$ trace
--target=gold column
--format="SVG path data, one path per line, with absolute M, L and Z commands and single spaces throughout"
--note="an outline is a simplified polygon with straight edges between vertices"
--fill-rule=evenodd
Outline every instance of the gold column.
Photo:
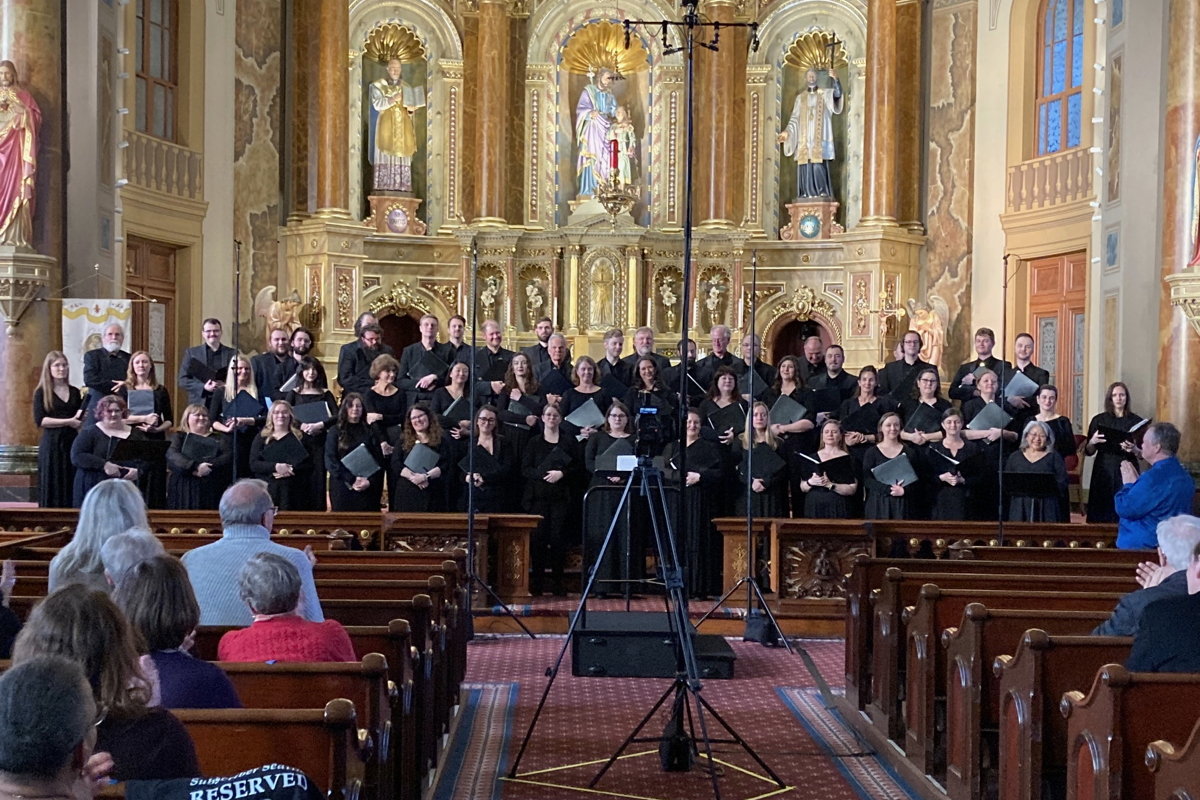
M 313 10 L 319 20 L 320 39 L 317 52 L 316 131 L 317 166 L 316 173 L 316 214 L 327 217 L 348 217 L 349 179 L 349 85 L 348 78 L 349 22 L 348 3 L 344 0 L 317 0 L 318 5 Z
M 865 108 L 863 157 L 863 191 L 862 224 L 875 226 L 896 224 L 896 202 L 897 48 L 896 43 L 897 13 L 896 0 L 869 0 L 867 30 L 867 72 L 864 96 Z
M 509 111 L 509 20 L 506 0 L 481 0 L 478 11 L 477 106 L 475 149 L 475 222 L 505 225 L 506 164 L 506 128 Z
M 1158 370 L 1157 419 L 1174 423 L 1183 434 L 1179 456 L 1185 462 L 1200 462 L 1200 429 L 1193 423 L 1200 415 L 1200 338 L 1194 327 L 1200 320 L 1200 271 L 1188 266 L 1196 249 L 1191 220 L 1193 171 L 1197 167 L 1194 146 L 1200 131 L 1200 5 L 1193 0 L 1170 0 L 1167 94 L 1165 119 L 1164 186 L 1162 256 L 1163 297 L 1160 306 L 1160 352 Z
M 745 62 L 744 47 L 739 48 L 735 29 L 728 29 L 721 34 L 717 52 L 701 47 L 695 49 L 696 82 L 694 99 L 696 108 L 701 110 L 694 117 L 695 149 L 694 159 L 695 218 L 705 227 L 730 227 L 734 225 L 734 204 L 737 191 L 734 170 L 742 170 L 741 146 L 743 141 L 740 121 L 741 115 L 736 113 L 735 82 L 739 59 Z M 707 20 L 724 24 L 735 22 L 735 9 L 732 0 L 712 0 L 705 5 Z
M 903 42 L 904 46 L 897 45 L 897 165 L 896 178 L 898 186 L 897 218 L 901 226 L 915 233 L 922 233 L 924 228 L 921 218 L 921 165 L 923 138 L 922 45 L 922 3 L 917 0 L 899 0 L 896 11 L 897 23 L 897 43 Z

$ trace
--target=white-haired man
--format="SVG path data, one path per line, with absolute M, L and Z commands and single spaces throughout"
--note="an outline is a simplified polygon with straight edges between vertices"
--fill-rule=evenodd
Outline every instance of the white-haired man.
M 1174 516 L 1157 524 L 1159 562 L 1147 561 L 1137 566 L 1137 581 L 1143 588 L 1129 593 L 1120 600 L 1110 618 L 1093 630 L 1092 635 L 1109 636 L 1132 636 L 1136 634 L 1140 617 L 1149 604 L 1165 597 L 1184 595 L 1188 594 L 1187 569 L 1196 546 L 1200 546 L 1200 518 L 1187 514 Z

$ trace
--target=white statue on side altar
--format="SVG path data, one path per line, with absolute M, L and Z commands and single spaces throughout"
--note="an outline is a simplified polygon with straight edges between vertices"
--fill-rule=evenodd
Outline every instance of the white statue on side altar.
M 579 180 L 579 196 L 594 196 L 598 186 L 608 181 L 611 161 L 611 149 L 609 131 L 614 121 L 618 103 L 610 90 L 615 73 L 607 67 L 602 67 L 596 72 L 593 82 L 586 86 L 579 99 L 576 110 L 576 137 L 579 150 L 577 167 Z
M 370 86 L 371 114 L 371 147 L 373 170 L 373 187 L 375 192 L 412 192 L 411 161 L 418 148 L 418 143 L 412 117 L 417 109 L 426 105 L 423 88 L 412 86 L 401 79 L 402 61 L 394 58 L 387 62 L 387 77 L 373 82 Z
M 616 110 L 614 122 L 609 129 L 607 139 L 617 145 L 617 162 L 618 176 L 622 185 L 627 186 L 632 184 L 636 156 L 637 140 L 635 129 L 631 121 L 629 110 L 625 105 L 619 105 Z
M 832 116 L 843 112 L 844 99 L 840 82 L 834 72 L 830 71 L 832 86 L 829 90 L 817 87 L 817 72 L 810 68 L 806 73 L 806 87 L 797 94 L 791 115 L 786 127 L 777 137 L 777 142 L 782 143 L 784 156 L 795 157 L 797 168 L 797 198 L 833 198 L 829 164 L 835 157 L 832 122 Z

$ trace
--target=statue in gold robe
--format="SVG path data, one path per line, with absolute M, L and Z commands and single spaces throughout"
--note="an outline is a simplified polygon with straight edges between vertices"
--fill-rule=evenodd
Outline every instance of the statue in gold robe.
M 417 109 L 425 106 L 424 90 L 404 82 L 401 77 L 402 62 L 398 59 L 390 59 L 387 65 L 387 77 L 374 82 L 370 85 L 373 182 L 374 192 L 397 192 L 410 193 L 412 189 L 412 158 L 419 148 L 412 117 Z

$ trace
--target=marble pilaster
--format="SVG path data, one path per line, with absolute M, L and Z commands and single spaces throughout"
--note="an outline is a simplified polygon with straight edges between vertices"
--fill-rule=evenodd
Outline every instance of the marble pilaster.
M 725 29 L 715 51 L 697 46 L 695 53 L 696 69 L 695 105 L 698 110 L 694 122 L 696 136 L 694 184 L 695 194 L 695 220 L 704 227 L 732 227 L 740 221 L 734 219 L 740 181 L 736 180 L 735 171 L 740 173 L 743 168 L 741 152 L 743 147 L 742 123 L 744 99 L 745 49 L 734 29 Z M 714 0 L 705 4 L 705 13 L 710 23 L 732 23 L 735 19 L 734 3 L 729 0 Z M 742 104 L 738 104 L 737 90 L 739 72 L 742 76 Z
M 347 217 L 349 194 L 349 121 L 347 111 L 349 104 L 349 84 L 347 66 L 349 47 L 349 12 L 346 0 L 316 0 L 317 4 L 312 10 L 319 22 L 320 38 L 317 54 L 317 102 L 316 141 L 317 157 L 315 206 L 317 214 L 328 217 Z
M 922 86 L 922 28 L 923 4 L 917 0 L 899 0 L 896 11 L 897 21 L 897 92 L 896 96 L 897 106 L 897 155 L 896 178 L 898 187 L 897 220 L 903 228 L 921 234 L 924 228 L 921 219 L 921 165 L 924 140 L 924 108 Z
M 866 85 L 864 94 L 865 116 L 864 121 L 863 196 L 862 225 L 894 225 L 896 220 L 897 174 L 897 9 L 896 0 L 868 0 Z
M 508 5 L 505 0 L 483 0 L 479 5 L 476 61 L 477 77 L 475 140 L 475 223 L 505 224 L 506 186 L 506 130 L 509 113 L 509 24 Z

